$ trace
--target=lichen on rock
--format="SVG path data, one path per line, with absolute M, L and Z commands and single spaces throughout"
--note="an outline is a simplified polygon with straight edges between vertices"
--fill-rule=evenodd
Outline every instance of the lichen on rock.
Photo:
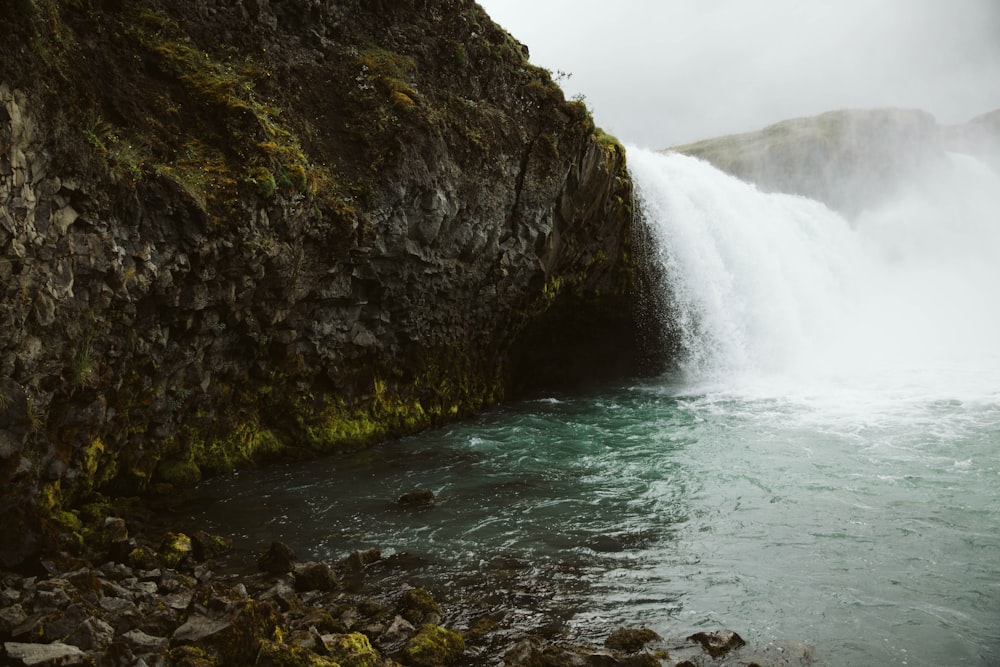
M 529 63 L 527 52 L 470 0 L 434 0 L 428 3 L 217 3 L 69 3 L 35 0 L 0 20 L 9 39 L 0 44 L 0 402 L 0 480 L 5 534 L 0 539 L 0 564 L 15 565 L 53 545 L 57 515 L 96 494 L 169 493 L 200 478 L 279 458 L 301 458 L 361 446 L 453 421 L 547 382 L 638 370 L 633 346 L 620 340 L 633 335 L 630 189 L 622 147 L 597 131 L 585 106 L 565 99 L 548 72 Z M 559 350 L 600 350 L 609 363 L 587 372 Z

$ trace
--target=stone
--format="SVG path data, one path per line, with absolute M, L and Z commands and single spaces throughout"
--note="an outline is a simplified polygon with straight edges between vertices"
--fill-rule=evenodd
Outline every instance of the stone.
M 227 664 L 252 664 L 261 641 L 273 638 L 276 633 L 284 633 L 287 629 L 284 619 L 270 603 L 251 600 L 232 603 L 231 609 L 208 614 L 194 613 L 172 635 L 171 644 L 176 646 L 196 644 L 200 647 L 213 650 L 219 654 Z
M 434 505 L 436 500 L 433 492 L 428 490 L 416 490 L 405 494 L 399 497 L 396 502 L 400 505 L 418 508 L 430 507 Z
M 745 641 L 736 633 L 730 630 L 719 630 L 710 632 L 700 632 L 689 636 L 688 640 L 692 641 L 700 645 L 707 653 L 714 658 L 718 658 L 724 656 L 733 650 L 745 645 Z
M 427 590 L 420 588 L 413 588 L 408 590 L 403 594 L 397 607 L 398 613 L 408 621 L 414 624 L 429 623 L 436 623 L 440 620 L 442 609 Z
M 11 605 L 0 608 L 0 636 L 10 636 L 14 628 L 19 626 L 26 621 L 28 617 L 20 603 L 16 603 Z
M 232 540 L 219 536 L 210 534 L 204 531 L 199 530 L 192 535 L 193 555 L 196 561 L 203 561 L 216 558 L 232 551 Z
M 427 624 L 420 627 L 417 633 L 405 643 L 402 653 L 404 662 L 415 667 L 438 667 L 458 663 L 461 659 L 465 649 L 464 640 L 460 634 L 436 625 Z
M 44 625 L 43 636 L 47 639 L 65 640 L 72 633 L 76 630 L 78 626 L 88 618 L 88 614 L 82 605 L 74 604 L 66 608 L 60 613 L 54 614 L 54 618 L 51 616 Z M 75 642 L 70 641 L 76 645 L 80 645 Z
M 5 642 L 4 647 L 8 658 L 15 665 L 23 665 L 27 667 L 36 666 L 44 667 L 57 665 L 62 666 L 85 665 L 91 662 L 90 657 L 78 647 L 58 642 L 45 644 L 29 643 Z
M 396 615 L 392 622 L 388 625 L 378 638 L 379 644 L 384 647 L 387 652 L 393 653 L 400 649 L 416 632 L 416 627 L 401 616 Z
M 275 575 L 291 572 L 293 563 L 297 560 L 290 547 L 284 543 L 279 541 L 274 541 L 267 550 L 260 558 L 257 564 L 259 570 Z
M 233 622 L 227 617 L 212 617 L 202 614 L 193 614 L 172 634 L 172 641 L 177 644 L 186 644 L 197 643 L 231 628 Z
M 150 635 L 140 630 L 136 629 L 123 634 L 122 638 L 131 649 L 138 654 L 147 653 L 156 653 L 160 652 L 167 646 L 168 638 Z
M 321 639 L 325 650 L 333 661 L 340 665 L 349 665 L 353 667 L 381 667 L 384 663 L 379 653 L 374 649 L 369 640 L 364 634 L 357 632 L 341 635 L 324 635 Z
M 649 629 L 643 628 L 638 629 L 620 629 L 615 631 L 605 640 L 604 645 L 610 649 L 629 653 L 636 652 L 643 649 L 647 644 L 653 641 L 662 639 L 657 633 Z
M 321 561 L 308 563 L 294 564 L 293 571 L 296 591 L 301 593 L 307 591 L 332 591 L 340 585 L 336 576 L 327 563 Z
M 381 559 L 381 553 L 379 549 L 373 548 L 366 550 L 358 550 L 350 554 L 345 561 L 348 568 L 355 571 L 359 571 L 363 569 L 368 565 L 377 562 Z
M 75 630 L 66 638 L 67 642 L 88 651 L 103 651 L 111 644 L 115 636 L 114 628 L 103 620 L 93 617 L 89 617 L 77 626 Z
M 161 544 L 159 551 L 166 565 L 171 568 L 177 568 L 193 555 L 193 547 L 191 538 L 185 534 L 181 533 L 168 533 Z

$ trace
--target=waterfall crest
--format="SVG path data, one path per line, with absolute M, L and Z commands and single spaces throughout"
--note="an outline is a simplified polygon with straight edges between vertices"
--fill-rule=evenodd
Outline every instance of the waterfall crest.
M 891 202 L 849 220 L 815 201 L 799 196 L 765 193 L 695 158 L 629 147 L 629 163 L 638 199 L 664 275 L 666 311 L 662 322 L 681 349 L 677 364 L 689 381 L 715 383 L 752 382 L 866 384 L 884 389 L 892 382 L 923 391 L 994 393 L 1000 379 L 1000 297 L 1000 177 L 983 164 L 966 156 L 952 154 L 947 172 L 928 176 Z

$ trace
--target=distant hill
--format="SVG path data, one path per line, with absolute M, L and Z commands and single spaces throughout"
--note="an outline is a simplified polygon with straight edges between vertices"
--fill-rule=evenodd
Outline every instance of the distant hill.
M 667 149 L 700 158 L 737 177 L 755 184 L 763 190 L 798 194 L 814 198 L 847 215 L 854 215 L 883 201 L 901 186 L 933 168 L 946 164 L 946 152 L 951 151 L 971 153 L 1000 169 L 1000 109 L 958 126 L 940 126 L 928 112 L 906 109 L 834 110 L 817 116 L 783 121 L 758 131 L 725 136 Z

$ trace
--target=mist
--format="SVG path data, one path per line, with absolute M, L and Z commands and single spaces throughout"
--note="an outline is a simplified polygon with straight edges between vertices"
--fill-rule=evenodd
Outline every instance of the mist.
M 629 143 L 657 149 L 722 135 L 754 130 L 788 118 L 809 116 L 835 109 L 892 107 L 927 110 L 942 124 L 957 124 L 1000 106 L 1000 3 L 995 0 L 844 0 L 834 3 L 811 0 L 694 0 L 623 0 L 613 3 L 590 0 L 484 0 L 480 3 L 494 20 L 530 47 L 532 63 L 571 75 L 560 82 L 569 97 L 583 95 L 599 126 Z

